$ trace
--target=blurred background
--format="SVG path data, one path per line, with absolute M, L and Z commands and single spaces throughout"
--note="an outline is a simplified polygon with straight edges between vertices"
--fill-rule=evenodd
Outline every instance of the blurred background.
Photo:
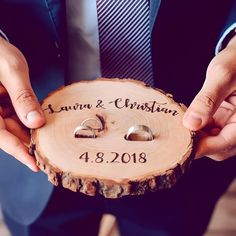
M 210 224 L 207 233 L 203 236 L 236 236 L 236 178 L 231 185 L 228 190 L 221 198 L 218 202 L 216 207 Z M 111 215 L 104 215 L 102 220 L 100 229 L 99 236 L 119 236 L 119 230 L 116 223 L 115 218 Z M 0 213 L 0 236 L 11 236 L 5 225 L 2 219 L 2 215 Z

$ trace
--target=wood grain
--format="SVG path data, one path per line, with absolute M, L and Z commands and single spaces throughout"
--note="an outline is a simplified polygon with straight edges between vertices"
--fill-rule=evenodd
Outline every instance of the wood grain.
M 109 198 L 115 198 L 131 194 L 143 194 L 148 191 L 172 187 L 184 173 L 191 162 L 193 155 L 193 132 L 183 127 L 182 122 L 184 111 L 184 106 L 174 101 L 171 95 L 159 90 L 148 87 L 143 83 L 127 79 L 99 79 L 94 81 L 79 82 L 55 91 L 46 98 L 42 105 L 47 121 L 45 126 L 32 131 L 32 144 L 38 165 L 48 176 L 49 180 L 55 185 L 62 184 L 65 188 L 91 195 L 101 194 Z M 79 138 L 74 138 L 74 130 L 89 118 L 95 119 L 99 118 L 104 125 L 102 130 L 96 130 L 96 138 L 87 138 L 85 133 Z M 151 129 L 154 137 L 153 141 L 130 141 L 125 138 L 129 128 L 136 125 L 146 126 Z M 90 130 L 88 136 L 92 136 Z

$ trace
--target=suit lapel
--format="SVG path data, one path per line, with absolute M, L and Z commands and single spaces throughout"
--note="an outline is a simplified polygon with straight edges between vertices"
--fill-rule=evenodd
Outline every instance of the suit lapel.
M 58 0 L 44 0 L 49 12 L 50 18 L 54 27 L 54 32 L 57 43 L 59 43 L 61 37 L 60 33 L 60 29 L 59 25 L 61 23 L 57 21 L 58 17 L 59 14 L 65 10 L 64 1 Z M 161 2 L 161 0 L 150 0 L 150 26 L 151 30 L 153 29 L 154 25 L 158 12 Z M 61 8 L 64 8 L 62 11 L 61 10 Z
M 150 24 L 151 30 L 153 29 L 154 25 L 157 15 L 161 2 L 161 0 L 150 0 Z
M 44 0 L 45 2 L 45 4 L 48 10 L 49 15 L 52 25 L 54 33 L 55 40 L 58 46 L 61 45 L 61 41 L 64 41 L 66 31 L 65 29 L 66 25 L 65 18 L 65 2 L 61 0 Z

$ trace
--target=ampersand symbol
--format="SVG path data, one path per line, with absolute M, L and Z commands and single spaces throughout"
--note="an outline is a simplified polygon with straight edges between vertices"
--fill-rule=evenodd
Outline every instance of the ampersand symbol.
M 96 108 L 101 108 L 105 109 L 104 105 L 102 100 L 98 100 L 97 103 Z

